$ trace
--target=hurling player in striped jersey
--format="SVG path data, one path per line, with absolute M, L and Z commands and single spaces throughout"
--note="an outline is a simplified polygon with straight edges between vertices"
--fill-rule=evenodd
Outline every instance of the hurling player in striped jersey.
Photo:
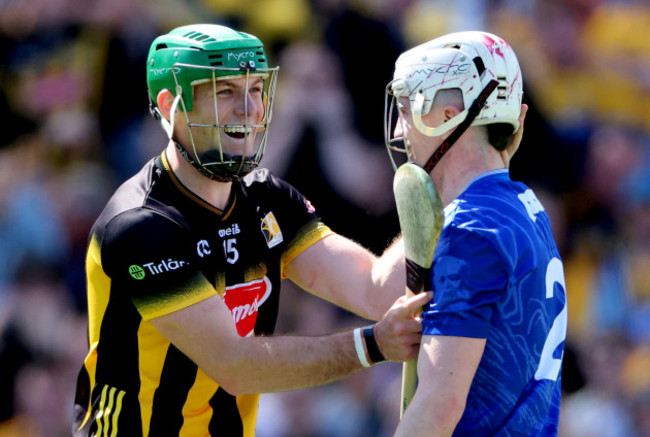
M 254 437 L 260 393 L 326 384 L 383 360 L 398 361 L 416 358 L 422 326 L 415 312 L 431 297 L 427 292 L 406 300 L 402 245 L 396 244 L 380 258 L 331 230 L 319 218 L 313 205 L 292 186 L 260 167 L 271 119 L 278 69 L 269 67 L 264 47 L 258 38 L 223 26 L 206 24 L 183 26 L 157 38 L 151 46 L 147 61 L 147 80 L 152 112 L 161 122 L 170 139 L 165 148 L 115 192 L 91 230 L 86 261 L 89 324 L 88 353 L 78 378 L 73 429 L 74 436 L 205 436 Z M 282 278 L 288 278 L 307 291 L 377 323 L 366 327 L 316 337 L 274 336 Z
M 453 33 L 424 43 L 403 53 L 396 62 L 394 77 L 387 88 L 388 115 L 394 106 L 397 119 L 387 116 L 385 122 L 389 152 L 401 150 L 430 174 L 445 207 L 445 221 L 433 259 L 432 273 L 425 289 L 433 290 L 433 299 L 423 308 L 423 335 L 418 361 L 418 387 L 395 433 L 398 437 L 485 436 L 528 436 L 549 437 L 557 435 L 561 387 L 560 378 L 567 319 L 565 285 L 562 262 L 556 246 L 547 212 L 529 187 L 510 178 L 508 167 L 521 139 L 523 121 L 527 107 L 522 104 L 522 74 L 513 49 L 502 38 L 485 32 L 474 31 Z

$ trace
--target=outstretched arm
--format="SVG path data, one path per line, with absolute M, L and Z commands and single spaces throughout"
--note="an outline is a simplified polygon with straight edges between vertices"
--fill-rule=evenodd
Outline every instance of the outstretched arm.
M 285 336 L 253 337 L 240 337 L 237 332 L 230 311 L 220 297 L 214 296 L 203 301 L 167 315 L 152 319 L 151 323 L 180 350 L 196 363 L 203 371 L 233 395 L 288 390 L 325 384 L 352 374 L 363 367 L 357 353 L 352 330 L 316 337 Z M 401 298 L 389 310 L 375 328 L 375 335 L 381 352 L 389 361 L 400 361 L 415 358 L 419 347 L 421 324 L 414 316 L 415 311 L 430 299 L 431 295 L 423 293 L 408 300 Z
M 286 268 L 286 274 L 297 285 L 313 294 L 351 311 L 362 317 L 374 320 L 378 320 L 399 296 L 403 295 L 405 283 L 404 248 L 401 239 L 395 241 L 379 258 L 356 243 L 338 234 L 332 234 L 313 244 L 293 260 Z

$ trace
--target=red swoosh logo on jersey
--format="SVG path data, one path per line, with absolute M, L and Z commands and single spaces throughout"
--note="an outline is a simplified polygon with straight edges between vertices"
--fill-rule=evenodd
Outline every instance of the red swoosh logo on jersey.
M 256 280 L 246 283 L 227 287 L 224 296 L 225 303 L 230 310 L 238 332 L 240 336 L 244 337 L 252 335 L 256 321 L 259 307 L 267 300 L 271 293 L 272 287 L 270 280 L 266 276 L 262 279 Z

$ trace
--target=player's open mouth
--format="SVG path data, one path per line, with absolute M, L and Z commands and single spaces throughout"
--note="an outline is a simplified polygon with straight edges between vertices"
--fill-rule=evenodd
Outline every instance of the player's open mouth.
M 249 136 L 252 132 L 252 128 L 247 129 L 243 127 L 226 127 L 228 128 L 224 128 L 224 132 L 230 137 L 236 139 L 243 139 L 248 131 Z

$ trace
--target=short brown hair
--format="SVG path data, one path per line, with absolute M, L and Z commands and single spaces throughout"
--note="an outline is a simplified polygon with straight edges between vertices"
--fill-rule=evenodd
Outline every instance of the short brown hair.
M 505 150 L 509 143 L 514 133 L 514 128 L 511 124 L 507 123 L 495 123 L 486 125 L 487 129 L 488 139 L 489 143 L 498 151 Z

